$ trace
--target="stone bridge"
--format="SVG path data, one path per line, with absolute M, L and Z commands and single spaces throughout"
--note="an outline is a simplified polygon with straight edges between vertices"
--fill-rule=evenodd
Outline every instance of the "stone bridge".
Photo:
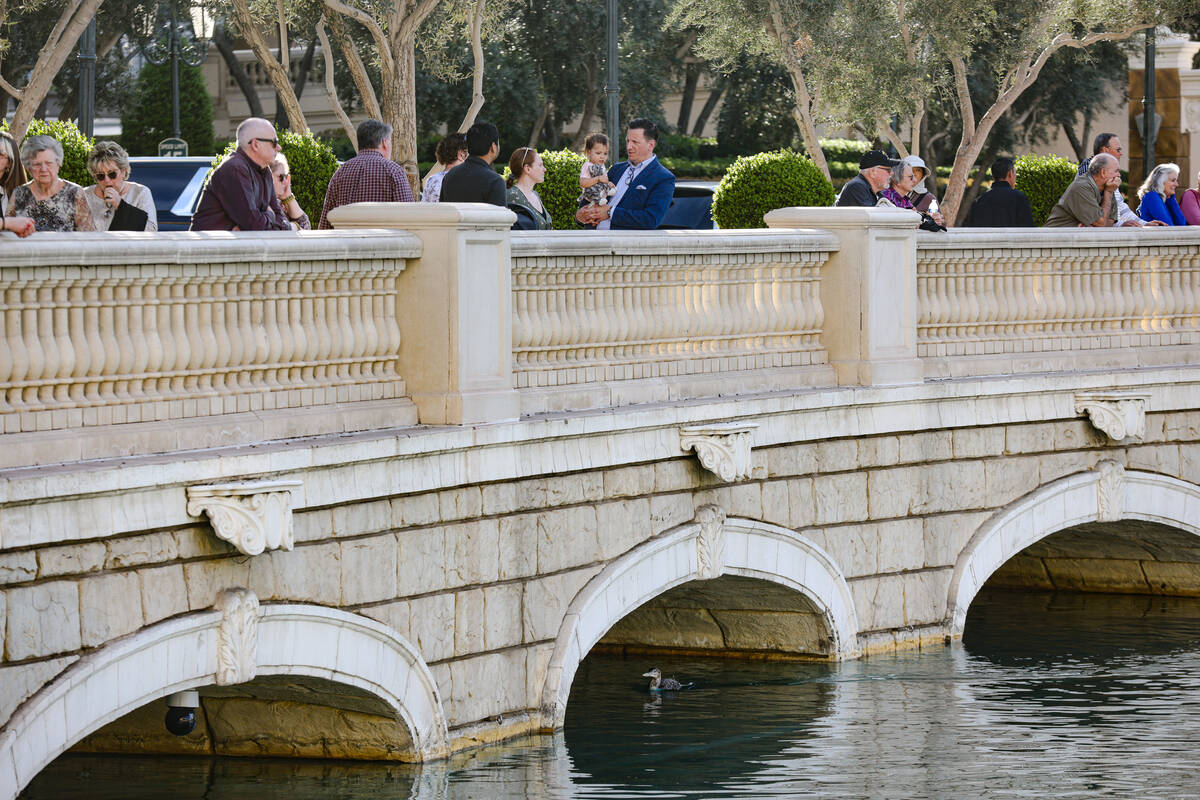
M 577 665 L 594 648 L 637 655 L 666 651 L 743 657 L 849 659 L 902 647 L 942 647 L 959 637 L 981 586 L 1200 595 L 1200 230 L 916 232 L 909 212 L 856 209 L 775 211 L 762 231 L 619 234 L 509 234 L 509 211 L 476 206 L 359 206 L 337 210 L 339 231 L 289 234 L 49 235 L 0 247 L 0 583 L 0 796 L 10 798 L 66 749 L 425 761 L 498 739 L 562 726 Z M 177 738 L 163 730 L 164 697 L 198 690 L 197 730 Z

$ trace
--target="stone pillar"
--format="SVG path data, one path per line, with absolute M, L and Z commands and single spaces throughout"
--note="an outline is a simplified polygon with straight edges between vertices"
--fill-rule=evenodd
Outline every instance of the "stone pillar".
M 924 369 L 917 356 L 917 311 L 916 236 L 920 217 L 916 212 L 881 208 L 792 208 L 775 209 L 764 217 L 770 228 L 816 228 L 828 230 L 839 238 L 839 248 L 821 268 L 820 291 L 824 315 L 823 340 L 840 385 L 883 385 L 922 382 Z
M 335 209 L 327 217 L 335 228 L 403 229 L 421 238 L 423 254 L 402 273 L 398 282 L 397 315 L 401 329 L 400 368 L 421 424 L 469 424 L 518 419 L 520 402 L 512 381 L 512 303 L 509 231 L 516 216 L 509 210 L 485 204 L 417 203 L 357 203 Z
M 1173 162 L 1181 168 L 1180 187 L 1192 186 L 1193 170 L 1200 167 L 1200 153 L 1193 153 L 1193 139 L 1200 146 L 1200 129 L 1200 72 L 1192 69 L 1193 58 L 1200 50 L 1200 42 L 1192 42 L 1187 35 L 1176 34 L 1161 26 L 1157 31 L 1155 53 L 1155 109 L 1161 120 L 1155 147 L 1155 159 L 1158 164 Z M 1125 144 L 1129 167 L 1129 183 L 1133 197 L 1127 198 L 1136 209 L 1136 188 L 1145 178 L 1147 171 L 1142 164 L 1144 149 L 1143 137 L 1139 134 L 1137 123 L 1142 114 L 1145 85 L 1144 35 L 1139 33 L 1131 41 L 1136 45 L 1129 57 L 1129 137 Z

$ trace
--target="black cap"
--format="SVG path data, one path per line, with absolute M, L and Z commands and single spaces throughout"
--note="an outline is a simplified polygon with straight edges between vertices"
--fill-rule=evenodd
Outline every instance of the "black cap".
M 860 170 L 864 170 L 868 168 L 881 166 L 890 168 L 894 167 L 901 162 L 897 159 L 891 159 L 886 154 L 879 150 L 869 150 L 860 158 L 859 165 Z

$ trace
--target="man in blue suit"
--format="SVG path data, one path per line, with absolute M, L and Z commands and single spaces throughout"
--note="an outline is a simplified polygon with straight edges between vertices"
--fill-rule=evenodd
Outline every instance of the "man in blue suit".
M 662 221 L 672 201 L 675 185 L 675 176 L 659 162 L 654 153 L 659 133 L 656 123 L 648 119 L 638 118 L 630 121 L 627 131 L 626 146 L 628 161 L 617 164 L 608 171 L 609 180 L 618 188 L 607 206 L 582 206 L 575 217 L 580 223 L 592 226 L 599 230 L 655 230 Z

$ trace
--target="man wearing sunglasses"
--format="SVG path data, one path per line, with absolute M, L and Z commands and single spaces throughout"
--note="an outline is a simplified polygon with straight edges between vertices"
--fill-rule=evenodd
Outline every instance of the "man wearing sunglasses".
M 192 220 L 191 231 L 217 230 L 244 231 L 279 230 L 294 230 L 298 227 L 287 218 L 276 195 L 270 167 L 279 149 L 276 133 L 270 122 L 260 118 L 247 118 L 237 129 L 237 150 L 214 170 L 210 176 Z

